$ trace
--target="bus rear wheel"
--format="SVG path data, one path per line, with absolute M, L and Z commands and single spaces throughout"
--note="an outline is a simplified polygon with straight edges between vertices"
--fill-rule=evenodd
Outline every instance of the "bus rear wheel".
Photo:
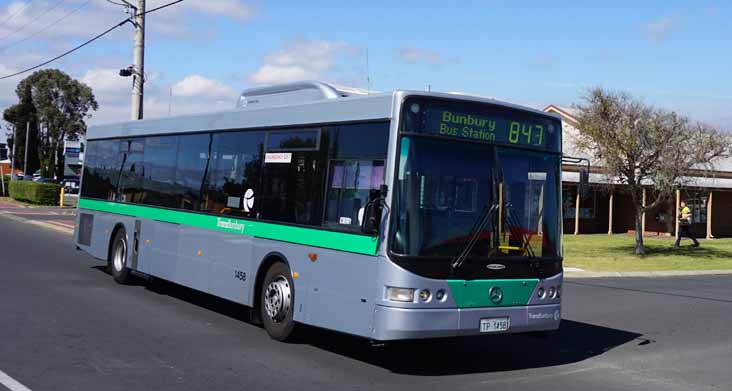
M 295 327 L 294 316 L 294 308 L 295 298 L 294 285 L 289 267 L 285 263 L 277 262 L 269 268 L 264 278 L 260 294 L 260 305 L 261 317 L 264 327 L 271 338 L 281 341 L 285 341 L 291 338 Z
M 128 252 L 128 246 L 126 233 L 124 228 L 120 228 L 115 234 L 112 240 L 111 250 L 109 254 L 108 263 L 108 269 L 115 281 L 121 284 L 125 284 L 129 282 L 130 278 L 130 271 L 127 266 Z

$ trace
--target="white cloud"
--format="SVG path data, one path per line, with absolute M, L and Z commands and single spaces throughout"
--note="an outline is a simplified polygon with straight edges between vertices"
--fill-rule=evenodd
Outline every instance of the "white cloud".
M 236 97 L 234 91 L 231 87 L 227 86 L 220 82 L 213 80 L 195 74 L 187 76 L 182 80 L 174 84 L 172 88 L 173 95 L 185 97 L 201 97 L 227 99 L 234 101 Z
M 250 20 L 255 16 L 256 12 L 255 8 L 252 6 L 236 0 L 187 0 L 184 4 L 188 7 L 196 11 L 216 16 L 224 16 L 245 22 Z
M 651 22 L 646 25 L 646 32 L 648 37 L 652 42 L 656 43 L 660 42 L 666 38 L 672 31 L 676 24 L 675 20 L 668 16 L 664 16 Z
M 124 93 L 129 94 L 131 90 L 131 79 L 129 78 L 119 77 L 119 69 L 89 69 L 79 80 L 91 87 L 95 95 L 106 94 L 117 94 Z
M 39 38 L 56 40 L 60 37 L 88 37 L 91 32 L 101 31 L 121 21 L 126 15 L 117 7 L 108 7 L 101 5 L 109 3 L 93 2 L 88 4 L 77 1 L 62 3 L 47 1 L 27 2 L 25 7 L 18 7 L 17 3 L 13 3 L 0 13 L 0 20 L 7 20 L 0 27 L 0 38 L 3 42 L 0 46 L 3 50 L 8 48 L 35 43 Z
M 329 72 L 335 70 L 340 56 L 345 53 L 353 54 L 357 52 L 356 48 L 345 42 L 334 42 L 322 40 L 307 40 L 299 39 L 290 43 L 284 48 L 274 53 L 265 56 L 259 69 L 248 77 L 249 81 L 256 84 L 269 84 L 296 81 L 306 79 L 321 79 L 327 77 Z
M 235 90 L 219 81 L 206 78 L 200 75 L 188 75 L 174 83 L 161 85 L 156 74 L 150 74 L 145 85 L 144 110 L 144 118 L 151 118 L 164 117 L 169 115 L 180 115 L 223 110 L 233 108 L 236 102 L 237 94 Z M 113 74 L 110 69 L 96 69 L 88 71 L 81 79 L 92 87 L 99 104 L 99 109 L 87 123 L 96 124 L 129 120 L 130 112 L 130 98 L 131 88 L 129 78 L 122 78 Z M 116 76 L 115 80 L 103 81 L 111 76 Z
M 110 27 L 115 25 L 129 16 L 123 7 L 100 0 L 69 0 L 62 2 L 47 0 L 14 2 L 5 7 L 0 7 L 0 25 L 0 52 L 10 49 L 25 49 L 29 46 L 42 44 L 67 46 L 65 40 L 72 38 L 74 43 L 78 43 L 78 38 L 87 38 Z M 194 31 L 191 22 L 194 18 L 199 18 L 202 14 L 245 22 L 252 20 L 256 15 L 256 8 L 239 0 L 188 0 L 148 15 L 147 31 L 154 34 L 158 33 L 168 36 L 192 35 Z M 105 38 L 129 38 L 132 27 L 129 23 Z M 146 7 L 147 11 L 166 3 L 170 0 L 148 0 Z
M 399 58 L 403 61 L 410 63 L 425 63 L 433 65 L 440 65 L 447 62 L 445 58 L 439 53 L 433 50 L 418 48 L 403 48 L 398 51 Z

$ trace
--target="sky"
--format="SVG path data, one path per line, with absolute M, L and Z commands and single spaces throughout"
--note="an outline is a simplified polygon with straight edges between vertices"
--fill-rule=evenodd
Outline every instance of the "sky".
M 293 1 L 187 0 L 147 16 L 145 67 L 146 76 L 145 117 L 149 118 L 233 108 L 240 92 L 248 87 L 306 79 L 312 79 L 375 90 L 414 89 L 477 94 L 538 108 L 551 104 L 566 106 L 581 102 L 583 94 L 593 85 L 628 92 L 650 103 L 732 131 L 732 27 L 732 1 L 643 0 L 603 2 L 554 1 L 550 2 L 485 0 L 479 1 Z M 37 64 L 66 51 L 127 17 L 124 7 L 102 0 L 0 0 L 0 77 Z M 131 79 L 118 76 L 118 71 L 132 63 L 133 26 L 129 24 L 49 66 L 58 68 L 92 87 L 100 107 L 87 122 L 91 125 L 129 119 Z M 0 81 L 0 111 L 17 102 L 14 86 L 31 73 Z M 171 0 L 147 0 L 148 10 Z

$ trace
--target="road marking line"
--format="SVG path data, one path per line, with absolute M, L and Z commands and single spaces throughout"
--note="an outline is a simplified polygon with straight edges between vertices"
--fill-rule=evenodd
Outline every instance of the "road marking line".
M 31 391 L 31 390 L 8 375 L 0 370 L 0 384 L 4 385 L 7 388 L 11 391 Z

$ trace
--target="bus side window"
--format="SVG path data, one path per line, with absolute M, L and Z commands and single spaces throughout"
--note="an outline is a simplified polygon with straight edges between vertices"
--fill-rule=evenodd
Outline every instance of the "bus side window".
M 110 200 L 115 200 L 117 180 L 119 173 L 119 167 L 117 163 L 119 141 L 115 140 L 92 140 L 88 146 L 85 159 L 81 193 L 82 197 Z
M 175 196 L 175 183 L 176 165 L 178 146 L 178 136 L 162 136 L 160 137 L 146 137 L 143 157 L 144 155 L 144 165 L 140 165 L 144 170 L 144 175 L 140 172 L 142 193 L 141 198 L 142 204 L 172 208 L 176 207 Z
M 387 153 L 389 130 L 389 121 L 378 122 L 356 123 L 328 128 L 329 140 L 329 160 L 327 170 L 324 219 L 324 225 L 330 228 L 354 231 L 360 231 L 360 224 L 366 205 L 369 200 L 369 191 L 378 189 L 384 182 L 384 176 L 385 172 L 384 163 Z
M 175 186 L 176 207 L 182 209 L 198 211 L 199 210 L 204 210 L 203 205 L 205 186 L 205 177 L 211 163 L 208 158 L 211 154 L 210 149 L 212 145 L 212 134 L 208 133 L 204 134 L 184 135 L 179 137 L 177 164 L 176 163 Z
M 384 180 L 384 160 L 334 160 L 330 162 L 325 223 L 328 226 L 359 230 L 363 211 L 369 200 L 369 191 L 378 189 Z
M 142 187 L 142 179 L 145 175 L 143 152 L 144 152 L 144 139 L 125 139 L 120 142 L 119 153 L 118 157 L 120 166 L 119 176 L 117 190 L 117 201 L 132 203 L 140 203 L 143 194 Z
M 202 210 L 218 214 L 251 217 L 255 217 L 261 203 L 258 188 L 261 171 L 264 137 L 264 132 L 252 131 L 214 133 L 211 150 L 211 155 L 206 182 L 207 190 L 201 205 Z
M 323 162 L 325 158 L 321 144 L 328 136 L 323 137 L 321 129 L 309 129 L 276 130 L 268 132 L 267 148 L 264 161 L 264 169 L 260 201 L 260 214 L 263 219 L 303 225 L 309 225 L 320 226 L 322 217 L 323 181 L 325 165 Z

